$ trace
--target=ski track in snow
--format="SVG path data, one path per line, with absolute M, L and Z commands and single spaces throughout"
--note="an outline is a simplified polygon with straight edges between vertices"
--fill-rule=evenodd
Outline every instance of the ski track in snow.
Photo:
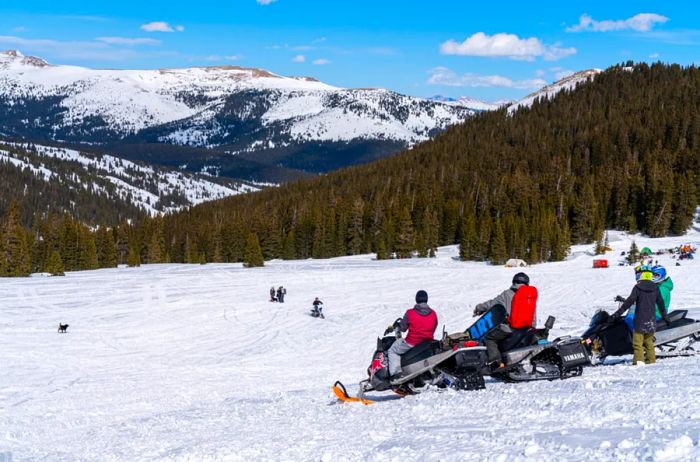
M 270 263 L 263 269 L 245 269 L 236 264 L 158 265 L 67 274 L 65 278 L 0 279 L 0 454 L 11 452 L 15 460 L 109 461 L 114 460 L 503 460 L 698 460 L 700 456 L 700 358 L 669 359 L 652 366 L 632 368 L 627 361 L 584 370 L 584 376 L 563 381 L 505 384 L 487 380 L 487 390 L 464 392 L 429 390 L 417 396 L 383 401 L 371 406 L 337 404 L 330 387 L 339 378 L 354 392 L 366 372 L 378 333 L 411 306 L 416 289 L 425 288 L 447 331 L 464 330 L 474 305 L 506 289 L 516 269 L 455 261 L 456 246 L 441 248 L 437 259 L 378 262 L 368 256 Z M 630 236 L 611 232 L 611 269 L 592 270 L 588 246 L 576 247 L 569 261 L 539 265 L 526 269 L 540 292 L 538 321 L 558 317 L 552 336 L 581 333 L 597 308 L 614 309 L 613 296 L 628 293 L 634 281 L 631 267 L 615 267 L 620 251 L 629 249 Z M 689 309 L 692 316 L 700 316 L 698 261 L 676 267 L 668 255 L 660 257 L 675 281 L 673 308 Z M 667 248 L 686 242 L 700 243 L 700 233 L 694 229 L 689 236 L 654 240 L 635 237 L 640 247 Z M 325 301 L 327 320 L 313 319 L 307 314 L 315 295 Z M 288 287 L 287 304 L 267 302 L 270 285 Z M 70 323 L 67 335 L 55 333 L 58 322 Z

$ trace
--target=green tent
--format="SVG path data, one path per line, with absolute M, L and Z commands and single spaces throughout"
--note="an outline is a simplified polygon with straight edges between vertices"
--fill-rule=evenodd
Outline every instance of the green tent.
M 653 253 L 650 248 L 646 247 L 645 247 L 640 251 L 640 255 L 643 256 L 649 256 L 653 254 Z

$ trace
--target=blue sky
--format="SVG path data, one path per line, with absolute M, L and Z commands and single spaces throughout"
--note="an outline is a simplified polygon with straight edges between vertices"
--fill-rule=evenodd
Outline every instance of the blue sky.
M 700 50 L 700 7 L 690 2 L 606 1 L 574 2 L 501 2 L 435 1 L 205 0 L 192 1 L 126 0 L 101 2 L 78 0 L 1 0 L 0 5 L 0 49 L 15 49 L 45 58 L 52 63 L 114 68 L 148 68 L 227 64 L 264 68 L 285 75 L 309 75 L 334 85 L 349 87 L 382 87 L 417 96 L 471 96 L 487 100 L 519 97 L 572 71 L 607 66 L 627 60 L 695 63 Z

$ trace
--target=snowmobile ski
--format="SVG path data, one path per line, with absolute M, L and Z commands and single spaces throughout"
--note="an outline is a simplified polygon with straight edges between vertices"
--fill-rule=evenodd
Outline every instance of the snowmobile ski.
M 374 403 L 374 401 L 363 397 L 354 397 L 349 395 L 344 385 L 340 381 L 336 381 L 333 387 L 333 391 L 336 396 L 341 402 L 351 403 L 361 403 L 365 405 L 369 405 Z

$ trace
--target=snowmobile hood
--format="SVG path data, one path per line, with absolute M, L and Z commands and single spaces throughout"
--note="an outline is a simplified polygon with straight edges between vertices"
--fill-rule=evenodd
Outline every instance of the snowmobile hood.
M 433 310 L 431 308 L 427 303 L 419 303 L 414 306 L 414 308 L 419 314 L 423 316 L 427 316 L 431 314 Z
M 656 288 L 656 284 L 651 281 L 646 280 L 642 280 L 637 283 L 637 286 L 638 290 L 645 292 L 652 292 L 657 289 Z

